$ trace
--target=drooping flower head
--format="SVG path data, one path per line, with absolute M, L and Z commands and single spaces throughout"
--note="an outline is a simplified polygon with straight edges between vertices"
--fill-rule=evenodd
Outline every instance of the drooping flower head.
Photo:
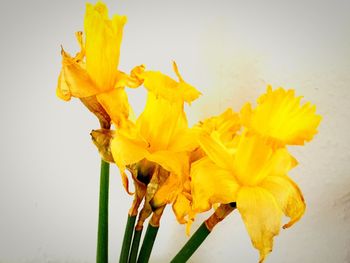
M 84 22 L 85 42 L 84 41 L 82 32 L 75 33 L 81 50 L 73 58 L 62 49 L 62 68 L 59 77 L 56 93 L 58 97 L 66 101 L 70 100 L 72 96 L 80 98 L 85 105 L 99 118 L 102 127 L 109 128 L 109 124 L 111 120 L 119 127 L 127 120 L 129 112 L 129 106 L 124 86 L 137 87 L 142 83 L 136 78 L 134 73 L 143 69 L 142 66 L 135 68 L 130 76 L 122 72 L 117 70 L 119 62 L 119 55 L 123 29 L 126 20 L 125 16 L 114 15 L 110 20 L 107 8 L 101 1 L 94 5 L 87 4 Z
M 212 138 L 207 136 L 200 137 L 200 144 L 208 156 L 194 163 L 191 169 L 193 207 L 194 211 L 201 212 L 209 210 L 215 204 L 227 204 L 235 202 L 245 224 L 253 244 L 260 252 L 261 262 L 272 249 L 273 237 L 278 234 L 281 224 L 282 212 L 291 218 L 290 222 L 284 226 L 290 226 L 300 218 L 304 212 L 305 206 L 300 190 L 294 182 L 287 176 L 287 172 L 296 164 L 294 158 L 283 148 L 274 151 L 261 137 L 244 133 L 238 137 L 238 143 L 234 154 L 221 144 L 217 142 Z

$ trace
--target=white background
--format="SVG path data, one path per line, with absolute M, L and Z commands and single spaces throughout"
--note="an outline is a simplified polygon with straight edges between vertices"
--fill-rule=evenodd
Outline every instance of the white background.
M 318 134 L 312 142 L 304 147 L 291 149 L 301 164 L 290 174 L 303 190 L 307 204 L 306 214 L 293 228 L 283 231 L 275 240 L 274 250 L 265 262 L 325 262 L 350 262 L 350 147 L 349 143 L 350 125 L 350 1 L 206 1 L 116 0 L 107 2 L 111 13 L 128 15 L 121 51 L 120 69 L 127 72 L 134 66 L 144 63 L 148 69 L 159 70 L 171 75 L 171 61 L 176 60 L 184 79 L 199 89 L 204 95 L 187 110 L 191 125 L 201 118 L 220 113 L 229 106 L 238 111 L 245 101 L 253 101 L 264 91 L 267 84 L 289 88 L 296 88 L 296 92 L 317 105 L 317 110 L 323 117 Z M 73 54 L 78 50 L 73 32 L 83 29 L 84 1 L 2 1 L 0 11 L 0 90 L 1 145 L 0 150 L 0 262 L 95 262 L 99 176 L 99 157 L 90 139 L 89 132 L 99 126 L 96 120 L 77 99 L 65 104 L 54 96 L 61 61 L 60 45 Z M 189 262 L 257 262 L 258 254 L 252 247 L 239 214 L 235 212 L 215 230 Z M 117 262 L 128 209 L 132 200 L 123 190 L 117 168 L 111 168 L 110 193 L 110 262 Z M 150 262 L 168 262 L 187 240 L 183 226 L 178 225 L 169 207 L 164 215 Z M 140 89 L 129 94 L 136 114 L 142 111 L 145 100 L 145 90 Z M 208 215 L 204 215 L 193 226 L 193 231 Z

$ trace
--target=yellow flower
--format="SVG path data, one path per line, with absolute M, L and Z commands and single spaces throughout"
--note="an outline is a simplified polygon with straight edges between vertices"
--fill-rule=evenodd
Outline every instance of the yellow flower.
M 111 149 L 115 162 L 119 167 L 126 183 L 125 167 L 129 165 L 139 163 L 139 169 L 151 171 L 155 170 L 144 166 L 142 160 L 148 160 L 147 165 L 152 166 L 159 165 L 168 172 L 169 178 L 161 185 L 152 202 L 153 205 L 158 207 L 176 201 L 177 197 L 182 191 L 185 178 L 189 176 L 189 153 L 198 145 L 193 137 L 194 132 L 189 128 L 184 110 L 184 102 L 190 103 L 200 95 L 196 89 L 184 81 L 178 72 L 177 65 L 173 63 L 174 69 L 180 81 L 176 81 L 165 75 L 159 72 L 151 71 L 145 71 L 137 76 L 144 81 L 144 85 L 148 92 L 146 105 L 144 110 L 137 120 L 135 126 L 124 129 L 119 129 L 111 143 Z M 144 174 L 144 176 L 152 176 L 152 174 Z
M 192 201 L 190 181 L 188 174 L 179 175 L 172 173 L 156 193 L 152 201 L 153 206 L 160 206 L 169 203 L 173 203 L 173 210 L 179 223 L 183 224 L 187 223 L 186 231 L 189 236 L 191 226 L 196 215 L 192 209 Z M 217 116 L 211 117 L 199 122 L 197 125 L 192 128 L 193 135 L 192 139 L 196 148 L 189 153 L 189 165 L 205 156 L 205 152 L 200 148 L 196 138 L 200 134 L 209 134 L 221 139 L 228 145 L 232 145 L 232 140 L 236 133 L 240 128 L 239 116 L 230 109 Z
M 287 172 L 297 164 L 295 160 L 284 147 L 275 150 L 261 137 L 244 133 L 238 137 L 238 143 L 234 153 L 224 146 L 222 142 L 209 135 L 202 135 L 199 140 L 201 147 L 208 156 L 194 163 L 191 168 L 191 190 L 193 201 L 193 208 L 195 212 L 201 212 L 209 210 L 215 204 L 226 204 L 235 202 L 245 224 L 253 244 L 260 252 L 261 263 L 272 249 L 274 236 L 278 234 L 281 224 L 281 217 L 283 213 L 290 218 L 290 222 L 283 226 L 288 227 L 300 219 L 305 209 L 304 199 L 297 185 L 287 176 Z
M 81 50 L 73 58 L 62 49 L 62 68 L 59 77 L 56 93 L 59 98 L 68 101 L 73 96 L 81 99 L 84 104 L 104 123 L 112 121 L 118 126 L 122 125 L 124 121 L 128 118 L 129 110 L 129 106 L 124 88 L 124 86 L 137 87 L 142 83 L 135 76 L 135 72 L 142 70 L 142 66 L 136 67 L 130 76 L 118 70 L 120 45 L 122 37 L 123 27 L 126 22 L 126 16 L 115 15 L 109 20 L 107 8 L 101 1 L 95 5 L 87 4 L 84 22 L 84 26 L 86 38 L 84 44 L 82 31 L 76 34 Z
M 241 126 L 240 120 L 238 114 L 234 112 L 230 108 L 217 116 L 211 117 L 199 122 L 196 127 L 202 132 L 209 134 L 216 133 L 220 140 L 226 143 L 230 143 L 235 135 L 240 130 Z
M 303 145 L 305 141 L 310 141 L 317 132 L 317 128 L 321 120 L 321 115 L 315 115 L 316 107 L 308 102 L 300 106 L 300 101 L 302 97 L 296 97 L 293 90 L 286 90 L 282 88 L 279 88 L 273 91 L 269 85 L 266 93 L 259 98 L 257 107 L 253 110 L 249 103 L 246 104 L 241 111 L 242 122 L 249 130 L 266 138 L 273 144 L 277 146 L 283 146 L 287 144 L 292 145 Z
M 191 224 L 194 222 L 195 214 L 192 208 L 192 200 L 189 174 L 185 173 L 181 174 L 171 173 L 170 174 L 164 183 L 160 185 L 151 202 L 152 207 L 156 208 L 172 203 L 173 210 L 179 223 L 183 224 L 187 224 L 186 229 L 187 234 L 189 235 Z M 196 126 L 191 129 L 190 133 L 192 137 L 187 138 L 192 141 L 192 147 L 188 148 L 195 148 L 190 152 L 188 152 L 186 161 L 189 165 L 206 155 L 199 146 L 196 138 L 200 133 L 211 134 L 225 141 L 228 145 L 231 144 L 232 139 L 240 127 L 239 116 L 230 109 L 217 116 L 212 117 L 199 122 Z

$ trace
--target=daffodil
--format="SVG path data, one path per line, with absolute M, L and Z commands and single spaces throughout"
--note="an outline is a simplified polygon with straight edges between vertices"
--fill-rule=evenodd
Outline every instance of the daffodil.
M 167 180 L 165 185 L 161 187 L 154 197 L 155 204 L 158 199 L 163 200 L 168 200 L 163 196 L 176 197 L 175 201 L 173 204 L 173 209 L 179 223 L 184 224 L 186 223 L 186 232 L 189 236 L 191 226 L 195 218 L 195 213 L 192 208 L 192 200 L 190 179 L 188 176 L 184 175 L 179 178 L 175 174 L 171 174 Z M 201 121 L 192 128 L 194 135 L 194 139 L 200 134 L 207 134 L 215 137 L 221 140 L 224 144 L 228 146 L 232 145 L 233 139 L 241 126 L 238 114 L 232 111 L 232 109 L 228 109 L 218 116 L 214 116 Z M 198 144 L 196 148 L 190 152 L 189 165 L 206 156 L 206 154 Z M 168 203 L 173 202 L 169 200 Z
M 221 143 L 209 135 L 202 135 L 199 140 L 201 146 L 208 156 L 201 159 L 193 164 L 191 168 L 191 181 L 193 204 L 194 211 L 199 212 L 207 211 L 215 204 L 227 204 L 235 202 L 245 224 L 253 244 L 260 252 L 260 263 L 264 260 L 267 254 L 272 250 L 273 242 L 273 237 L 279 233 L 282 215 L 290 216 L 290 222 L 282 226 L 285 228 L 290 226 L 300 219 L 305 210 L 305 203 L 301 192 L 297 185 L 287 176 L 287 172 L 296 165 L 295 159 L 291 156 L 285 148 L 273 149 L 261 136 L 248 135 L 245 131 L 239 138 L 235 152 L 230 151 Z
M 297 165 L 297 161 L 287 152 L 286 145 L 302 145 L 306 141 L 310 141 L 316 133 L 321 117 L 315 113 L 315 107 L 309 103 L 300 105 L 301 97 L 295 97 L 294 91 L 281 88 L 274 90 L 268 86 L 267 93 L 259 97 L 257 107 L 253 110 L 249 102 L 244 106 L 239 116 L 226 113 L 203 122 L 198 138 L 199 144 L 205 156 L 191 165 L 191 186 L 192 208 L 195 213 L 207 211 L 217 204 L 223 204 L 222 209 L 226 207 L 225 204 L 235 204 L 243 219 L 253 244 L 260 252 L 260 261 L 264 260 L 266 256 L 272 249 L 273 237 L 279 233 L 282 215 L 290 216 L 290 222 L 282 227 L 287 228 L 300 219 L 305 210 L 305 203 L 301 192 L 297 185 L 287 176 L 288 171 Z M 240 132 L 240 123 L 245 128 Z
M 125 129 L 119 129 L 111 143 L 111 148 L 114 159 L 120 169 L 122 174 L 126 177 L 124 170 L 127 165 L 135 164 L 144 159 L 149 160 L 148 164 L 152 166 L 157 164 L 167 171 L 172 172 L 178 175 L 186 173 L 188 169 L 188 156 L 187 151 L 191 151 L 194 147 L 191 130 L 188 127 L 187 121 L 184 110 L 184 102 L 190 103 L 201 94 L 195 88 L 184 81 L 178 72 L 176 64 L 174 64 L 175 71 L 180 81 L 176 81 L 165 75 L 159 72 L 153 71 L 145 71 L 138 75 L 148 92 L 146 105 L 144 110 L 137 120 L 135 126 Z
M 173 208 L 178 220 L 183 223 L 183 209 L 190 208 L 190 203 L 185 200 L 185 183 L 189 178 L 189 159 L 190 153 L 198 144 L 193 136 L 195 132 L 189 128 L 184 110 L 184 102 L 190 103 L 197 98 L 200 94 L 195 88 L 184 81 L 178 71 L 176 64 L 174 63 L 174 70 L 179 80 L 176 81 L 160 72 L 152 71 L 145 71 L 138 75 L 148 92 L 146 105 L 144 110 L 137 120 L 134 126 L 123 129 L 119 129 L 111 143 L 111 149 L 115 162 L 119 167 L 123 177 L 124 187 L 128 186 L 125 168 L 132 166 L 136 167 L 136 173 L 133 178 L 137 187 L 140 182 L 146 184 L 147 190 L 140 195 L 136 188 L 136 199 L 145 198 L 144 206 L 139 217 L 138 228 L 142 227 L 143 221 L 153 212 L 151 223 L 157 224 L 165 205 L 173 202 Z M 133 202 L 139 205 L 140 199 Z
M 124 124 L 128 117 L 129 113 L 129 106 L 126 93 L 124 89 L 125 86 L 136 87 L 142 83 L 135 76 L 135 72 L 142 71 L 143 67 L 136 67 L 132 72 L 130 76 L 118 70 L 120 46 L 122 38 L 123 28 L 127 20 L 125 16 L 114 15 L 110 20 L 107 8 L 101 1 L 94 5 L 90 4 L 86 4 L 86 12 L 84 22 L 85 44 L 83 40 L 83 32 L 76 33 L 77 38 L 80 46 L 80 51 L 73 57 L 62 49 L 62 68 L 59 77 L 56 92 L 57 96 L 67 102 L 72 97 L 80 98 L 85 105 L 98 117 L 103 128 L 109 128 L 111 119 L 117 127 Z
M 317 107 L 308 102 L 301 105 L 301 97 L 296 97 L 294 89 L 287 90 L 280 88 L 273 90 L 271 86 L 268 86 L 266 94 L 264 94 L 259 98 L 257 107 L 254 110 L 249 102 L 241 109 L 241 116 L 243 125 L 247 127 L 249 131 L 264 137 L 266 139 L 273 145 L 279 147 L 286 145 L 303 145 L 305 142 L 310 141 L 317 132 L 317 128 L 321 120 L 321 116 L 315 113 Z

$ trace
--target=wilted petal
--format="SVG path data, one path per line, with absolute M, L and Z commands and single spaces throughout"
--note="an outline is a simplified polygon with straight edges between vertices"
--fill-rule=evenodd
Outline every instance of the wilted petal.
M 92 80 L 89 75 L 80 63 L 76 62 L 75 58 L 73 58 L 62 49 L 62 70 L 59 77 L 58 88 L 60 90 L 59 94 L 63 94 L 65 96 L 69 95 L 74 97 L 81 98 L 87 97 L 95 95 L 101 91 L 98 88 Z
M 177 197 L 172 207 L 177 219 L 180 224 L 184 224 L 189 222 L 189 220 L 191 220 L 192 211 L 191 206 L 191 202 L 184 194 L 180 193 Z
M 122 126 L 123 122 L 124 124 L 128 118 L 129 113 L 129 109 L 130 107 L 128 102 L 128 98 L 124 88 L 116 88 L 110 90 L 106 92 L 100 93 L 96 95 L 98 101 L 103 107 L 110 117 L 115 125 L 118 127 Z
M 136 88 L 143 84 L 143 80 L 138 77 L 139 74 L 144 71 L 145 67 L 144 65 L 140 65 L 133 68 L 130 75 L 120 71 L 116 71 L 116 82 L 114 86 L 116 88 L 125 87 Z
M 169 177 L 166 180 L 159 188 L 155 194 L 153 198 L 151 203 L 152 207 L 160 207 L 170 203 L 173 203 L 176 199 L 178 195 L 182 190 L 183 181 L 181 177 L 180 176 L 173 173 L 170 173 Z
M 262 183 L 260 186 L 265 189 L 269 191 L 275 198 L 275 199 L 286 216 L 290 217 L 290 221 L 282 227 L 286 228 L 291 226 L 301 218 L 305 211 L 306 206 L 304 200 L 303 196 L 299 188 L 291 179 L 286 176 L 268 176 Z
M 58 84 L 56 90 L 56 96 L 65 101 L 69 101 L 71 98 L 71 94 L 70 89 L 68 85 L 64 76 L 64 72 L 62 69 L 59 75 L 58 82 Z
M 236 196 L 239 186 L 233 174 L 228 170 L 221 168 L 214 163 L 208 158 L 206 157 L 192 164 L 191 169 L 191 192 L 193 200 L 193 209 L 197 212 L 202 212 L 211 209 L 212 205 L 216 203 L 221 203 L 225 204 L 230 203 L 236 201 Z
M 198 98 L 202 94 L 198 90 L 189 84 L 185 82 L 179 74 L 176 64 L 174 62 L 174 68 L 175 72 L 179 78 L 179 82 L 178 82 L 158 71 L 145 71 L 138 75 L 140 79 L 144 79 L 144 85 L 146 89 L 154 94 L 172 102 L 187 102 L 189 103 Z
M 114 163 L 114 160 L 112 154 L 111 155 L 110 143 L 115 132 L 108 129 L 100 129 L 98 130 L 94 130 L 90 133 L 93 142 L 98 149 L 99 152 L 104 161 L 111 163 Z
M 263 262 L 266 256 L 272 251 L 273 245 L 273 237 L 279 234 L 282 212 L 275 200 L 274 196 L 265 189 L 257 187 L 242 187 L 238 193 L 237 198 L 237 207 L 241 215 L 254 247 L 260 251 L 260 262 Z
M 102 128 L 109 129 L 111 125 L 111 121 L 110 117 L 103 107 L 98 101 L 96 97 L 97 96 L 89 96 L 91 97 L 80 98 L 80 99 L 85 106 L 93 113 L 94 113 L 97 118 L 99 119 L 100 125 Z

